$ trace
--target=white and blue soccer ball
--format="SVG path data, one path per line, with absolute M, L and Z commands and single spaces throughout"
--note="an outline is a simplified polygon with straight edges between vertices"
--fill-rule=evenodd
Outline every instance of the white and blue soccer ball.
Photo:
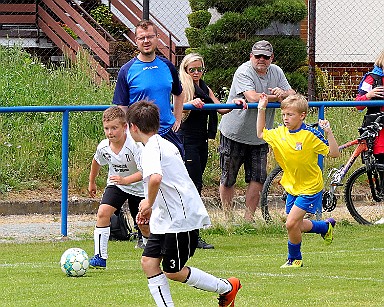
M 79 248 L 70 248 L 63 253 L 61 257 L 60 263 L 62 271 L 68 276 L 78 277 L 84 275 L 89 267 L 89 258 L 87 254 L 83 249 Z

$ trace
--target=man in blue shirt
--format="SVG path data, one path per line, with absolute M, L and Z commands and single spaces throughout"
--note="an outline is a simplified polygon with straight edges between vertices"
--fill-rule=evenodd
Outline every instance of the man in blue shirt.
M 158 44 L 158 39 L 157 28 L 151 21 L 143 20 L 137 25 L 135 33 L 137 47 L 139 51 L 139 55 L 123 65 L 119 72 L 113 99 L 113 104 L 119 105 L 126 111 L 129 106 L 136 102 L 144 99 L 149 100 L 156 104 L 159 108 L 160 112 L 160 126 L 158 134 L 175 144 L 183 157 L 184 153 L 182 142 L 176 133 L 179 129 L 181 122 L 184 98 L 181 85 L 176 68 L 170 61 L 164 58 L 157 56 L 155 52 Z M 171 93 L 173 96 L 173 113 L 171 106 Z

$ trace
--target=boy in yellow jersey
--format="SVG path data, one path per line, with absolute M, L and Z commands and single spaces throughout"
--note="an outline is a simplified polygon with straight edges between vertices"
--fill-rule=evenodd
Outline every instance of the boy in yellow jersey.
M 315 221 L 303 218 L 307 212 L 312 213 L 321 212 L 323 181 L 322 172 L 318 164 L 318 155 L 334 157 L 339 157 L 338 145 L 327 120 L 319 120 L 319 125 L 327 135 L 327 139 L 316 129 L 309 127 L 303 122 L 308 112 L 308 103 L 304 96 L 296 94 L 289 96 L 281 102 L 282 117 L 284 124 L 274 129 L 265 129 L 265 112 L 268 101 L 267 95 L 262 94 L 258 104 L 257 127 L 257 136 L 264 139 L 272 148 L 277 162 L 284 172 L 280 183 L 288 194 L 286 202 L 286 211 L 287 215 L 286 226 L 288 233 L 288 255 L 286 263 L 281 266 L 281 268 L 303 267 L 301 250 L 302 232 L 308 232 L 321 234 L 326 243 L 330 244 L 333 239 L 333 231 L 336 221 L 332 218 L 322 221 Z

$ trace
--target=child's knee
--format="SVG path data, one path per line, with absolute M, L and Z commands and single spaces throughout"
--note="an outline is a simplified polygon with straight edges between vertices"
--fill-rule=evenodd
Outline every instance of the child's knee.
M 285 224 L 287 231 L 289 232 L 298 227 L 298 223 L 294 220 L 287 220 Z
M 185 277 L 181 272 L 182 271 L 178 271 L 180 272 L 170 273 L 165 272 L 165 274 L 167 278 L 172 280 L 175 281 L 184 282 L 186 278 Z

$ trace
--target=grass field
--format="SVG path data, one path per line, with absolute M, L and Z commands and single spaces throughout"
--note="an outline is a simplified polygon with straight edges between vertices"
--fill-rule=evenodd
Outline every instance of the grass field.
M 326 246 L 319 235 L 305 234 L 302 247 L 304 263 L 304 267 L 299 269 L 279 269 L 286 256 L 286 242 L 287 238 L 285 230 L 274 227 L 254 228 L 244 226 L 227 231 L 215 231 L 205 232 L 204 238 L 215 245 L 215 250 L 198 250 L 188 264 L 197 267 L 220 277 L 236 276 L 240 278 L 243 286 L 236 300 L 236 306 L 384 306 L 384 238 L 383 234 L 384 226 L 380 225 L 368 227 L 355 224 L 341 223 L 336 227 L 334 244 Z M 1 244 L 0 263 L 0 306 L 155 306 L 147 287 L 147 283 L 140 266 L 141 250 L 134 249 L 134 242 L 110 242 L 108 266 L 106 270 L 89 270 L 84 277 L 66 277 L 62 272 L 59 265 L 60 256 L 69 247 L 82 247 L 91 257 L 93 249 L 93 242 L 91 238 L 81 241 L 68 241 L 45 243 L 15 244 Z M 217 306 L 216 295 L 195 289 L 183 284 L 170 282 L 175 306 Z

